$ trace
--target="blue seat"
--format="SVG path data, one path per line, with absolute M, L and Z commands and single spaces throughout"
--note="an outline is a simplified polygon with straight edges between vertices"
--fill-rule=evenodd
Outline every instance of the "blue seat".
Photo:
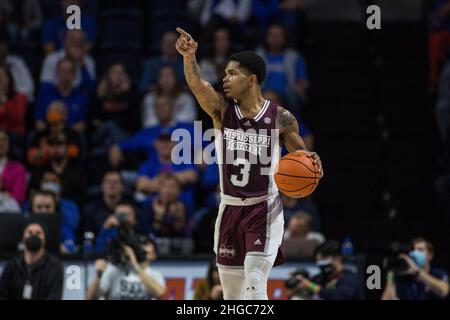
M 99 59 L 97 60 L 99 65 L 99 76 L 101 77 L 111 65 L 115 63 L 119 63 L 123 64 L 126 68 L 131 78 L 133 83 L 135 83 L 138 81 L 142 67 L 142 48 L 138 45 L 123 45 L 115 43 L 104 43 L 100 45 L 99 55 Z
M 104 12 L 101 17 L 101 21 L 100 25 L 101 31 L 100 36 L 101 34 L 100 43 L 111 43 L 127 45 L 132 44 L 141 44 L 143 37 L 143 20 L 142 13 L 137 10 L 117 10 L 112 9 Z

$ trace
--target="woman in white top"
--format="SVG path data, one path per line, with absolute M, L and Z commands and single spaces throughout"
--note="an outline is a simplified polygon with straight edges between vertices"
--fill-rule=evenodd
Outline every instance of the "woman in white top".
M 185 92 L 181 89 L 180 81 L 177 77 L 175 70 L 170 66 L 165 66 L 159 70 L 157 85 L 155 91 L 146 95 L 144 98 L 142 108 L 142 125 L 144 128 L 158 125 L 158 121 L 155 112 L 155 106 L 156 96 L 162 95 L 167 96 L 173 101 L 174 107 L 175 121 L 180 122 L 193 122 L 197 117 L 197 108 L 193 98 L 189 93 Z

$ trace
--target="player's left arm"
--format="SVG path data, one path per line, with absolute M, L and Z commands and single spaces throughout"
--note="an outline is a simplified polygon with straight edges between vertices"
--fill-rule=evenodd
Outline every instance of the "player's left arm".
M 314 163 L 318 165 L 320 169 L 320 177 L 323 177 L 323 171 L 321 162 L 320 158 L 317 153 L 308 151 L 304 142 L 302 138 L 299 133 L 299 127 L 298 123 L 296 119 L 292 114 L 292 113 L 282 107 L 279 106 L 277 112 L 277 127 L 279 130 L 280 140 L 284 144 L 286 148 L 289 153 L 295 152 L 299 150 L 302 150 L 308 153 L 308 157 L 312 159 Z

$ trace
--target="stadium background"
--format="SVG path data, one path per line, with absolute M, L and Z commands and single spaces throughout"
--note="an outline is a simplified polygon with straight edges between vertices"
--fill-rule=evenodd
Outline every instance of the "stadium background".
M 428 71 L 428 42 L 431 31 L 430 27 L 431 5 L 428 1 L 413 0 L 405 1 L 323 1 L 305 0 L 303 9 L 296 13 L 296 27 L 289 32 L 294 48 L 302 53 L 306 62 L 310 87 L 307 101 L 298 105 L 298 115 L 314 134 L 315 150 L 321 157 L 326 175 L 312 198 L 320 218 L 320 230 L 327 238 L 340 240 L 351 237 L 355 253 L 364 255 L 366 265 L 375 264 L 380 265 L 388 243 L 394 240 L 407 241 L 419 235 L 429 238 L 436 247 L 435 263 L 450 270 L 449 214 L 439 200 L 438 178 L 445 175 L 445 151 L 438 133 L 434 112 L 435 94 L 429 92 Z M 160 38 L 164 32 L 180 26 L 191 32 L 196 39 L 205 34 L 205 29 L 186 8 L 186 2 L 173 0 L 159 1 L 99 1 L 82 1 L 82 15 L 88 13 L 94 18 L 96 26 L 96 38 L 90 53 L 96 63 L 97 85 L 111 63 L 121 62 L 125 65 L 135 86 L 139 84 L 145 59 L 158 55 Z M 35 83 L 35 99 L 39 91 L 41 66 L 44 58 L 41 39 L 42 27 L 48 19 L 59 14 L 59 3 L 55 0 L 41 0 L 41 5 L 44 21 L 35 36 L 23 41 L 11 40 L 3 29 L 2 31 L 10 52 L 23 58 L 31 72 Z M 366 9 L 372 3 L 381 7 L 381 30 L 366 29 Z M 264 31 L 257 31 L 253 43 L 234 41 L 233 46 L 240 49 L 254 49 L 262 43 Z M 27 135 L 33 131 L 35 103 L 29 102 L 27 106 Z M 89 188 L 94 196 L 98 194 L 98 181 L 89 181 Z M 197 191 L 195 209 L 201 208 L 202 188 Z M 184 263 L 197 255 L 190 253 L 177 255 Z M 198 108 L 198 119 L 210 124 L 205 114 Z M 83 225 L 79 226 L 78 245 L 82 244 Z M 381 292 L 367 292 L 368 298 L 377 298 Z M 89 176 L 89 155 L 83 165 Z M 231 38 L 243 39 L 231 28 Z M 19 159 L 29 167 L 23 152 Z M 206 42 L 199 42 L 200 48 L 208 46 Z M 3 259 L 11 255 L 6 252 L 2 252 Z M 444 191 L 446 203 L 449 193 Z M 202 256 L 206 265 L 208 256 Z M 81 216 L 83 204 L 79 203 Z M 70 254 L 63 259 L 70 261 Z M 141 93 L 139 105 L 144 98 Z

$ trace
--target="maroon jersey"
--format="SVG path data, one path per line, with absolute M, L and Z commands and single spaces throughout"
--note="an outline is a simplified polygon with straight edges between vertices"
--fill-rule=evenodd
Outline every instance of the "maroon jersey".
M 227 107 L 222 121 L 221 138 L 216 140 L 216 147 L 219 164 L 221 191 L 225 195 L 242 199 L 263 196 L 278 192 L 274 179 L 274 169 L 280 158 L 280 149 L 278 141 L 278 134 L 276 127 L 277 105 L 266 99 L 260 111 L 254 118 L 244 118 L 237 103 L 231 104 Z

